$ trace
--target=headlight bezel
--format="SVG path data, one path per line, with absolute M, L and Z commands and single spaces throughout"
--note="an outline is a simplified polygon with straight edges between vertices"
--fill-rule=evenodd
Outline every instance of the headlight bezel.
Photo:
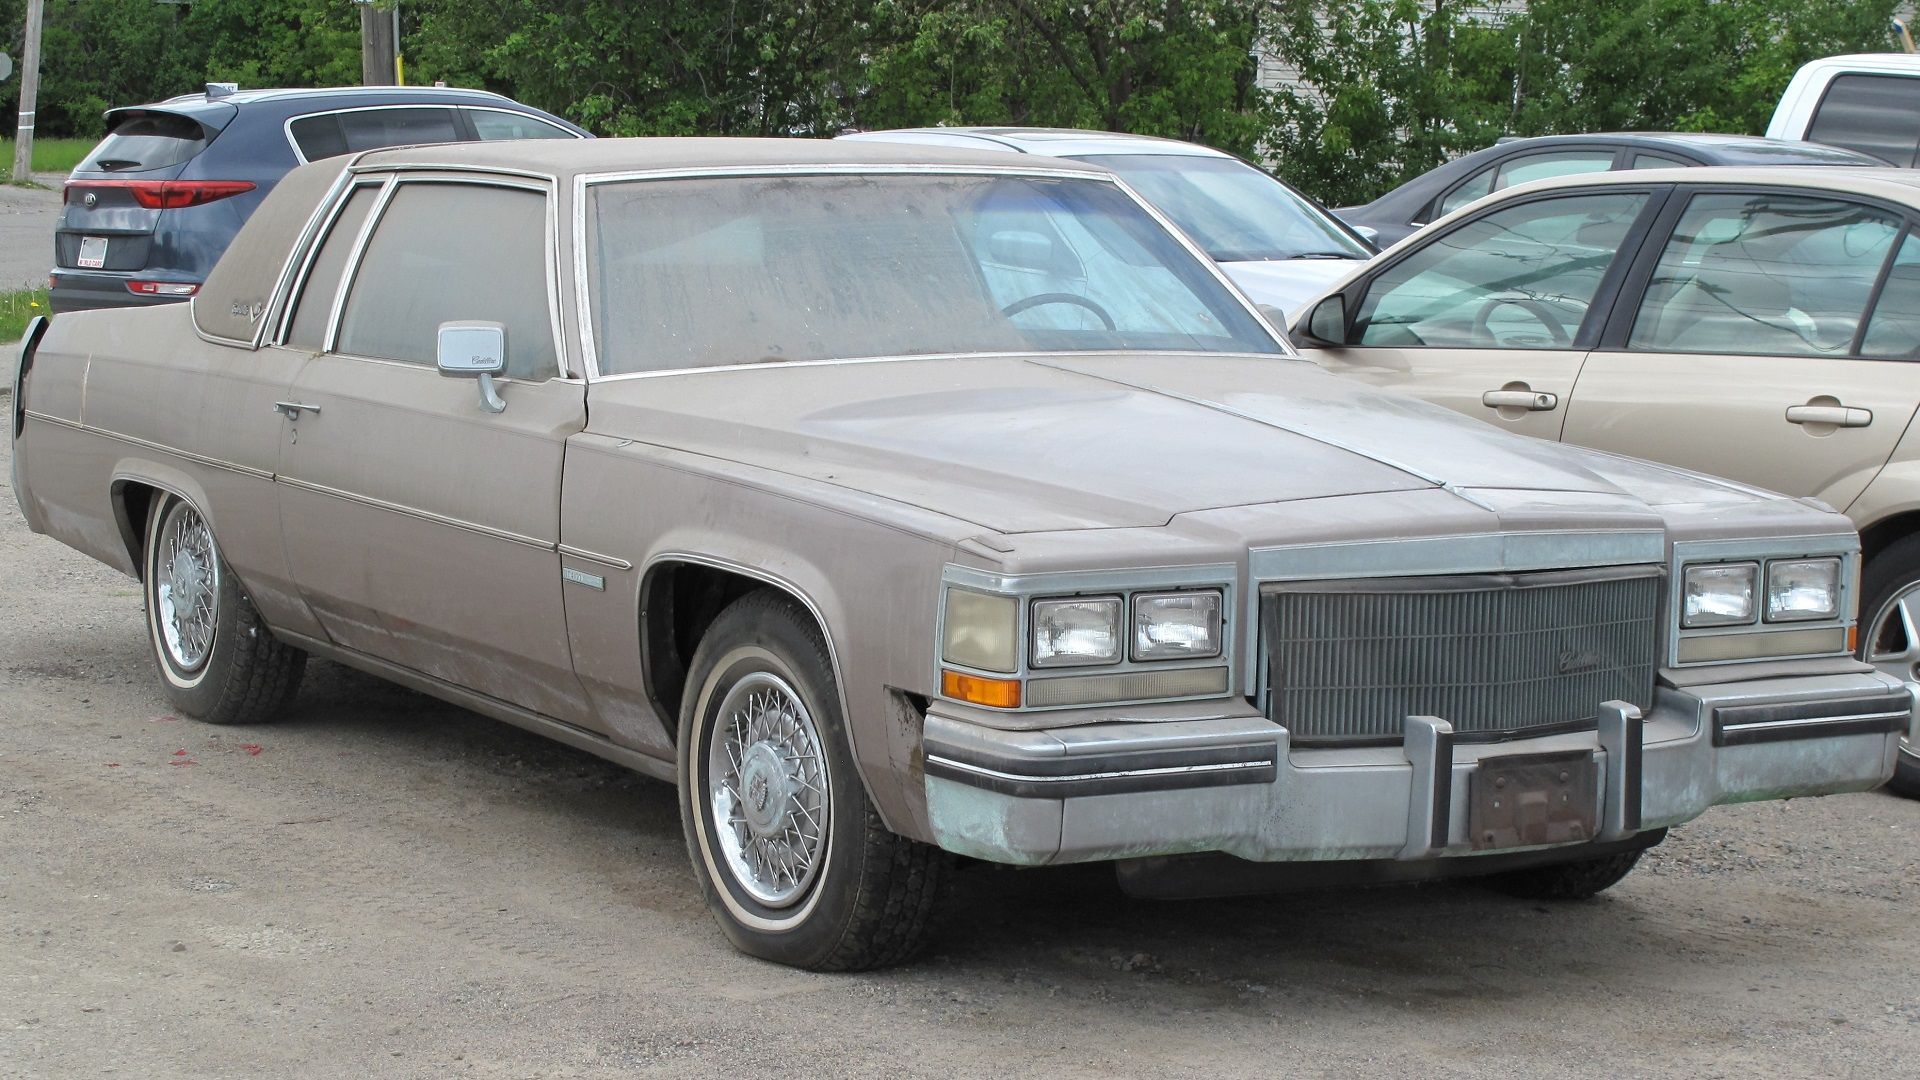
M 1856 630 L 1860 557 L 1853 535 L 1833 535 L 1769 539 L 1676 541 L 1670 551 L 1666 665 L 1683 668 L 1843 657 L 1851 654 Z M 1744 564 L 1756 566 L 1751 617 L 1742 622 L 1685 626 L 1687 571 L 1698 566 Z M 1838 563 L 1838 585 L 1834 613 L 1828 617 L 1768 618 L 1768 586 L 1770 566 L 1831 559 Z
M 1218 589 L 1187 589 L 1136 593 L 1129 598 L 1127 626 L 1127 650 L 1129 659 L 1136 662 L 1156 664 L 1180 660 L 1204 660 L 1219 656 L 1223 645 L 1224 597 Z M 1192 650 L 1153 655 L 1154 648 L 1167 648 L 1166 643 L 1143 643 L 1148 625 L 1142 610 L 1150 605 L 1173 604 L 1189 601 L 1212 605 L 1207 632 L 1210 647 L 1202 651 Z
M 949 674 L 1002 682 L 1019 705 L 982 707 L 1026 712 L 1209 700 L 1250 691 L 1243 684 L 1246 669 L 1235 621 L 1249 616 L 1238 607 L 1237 566 L 1228 563 L 1088 571 L 1053 571 L 1006 575 L 948 563 L 942 573 L 941 624 L 935 628 L 934 685 L 943 688 L 940 696 L 967 704 L 983 703 L 945 691 Z M 1068 664 L 1035 662 L 1036 603 L 1111 599 L 1119 600 L 1119 658 L 1110 662 Z M 1134 634 L 1133 597 L 1206 592 L 1218 597 L 1206 606 L 1218 612 L 1217 647 L 1206 655 L 1135 659 L 1131 645 Z M 949 637 L 947 601 L 955 589 L 999 595 L 1017 603 L 1019 656 L 1015 671 L 988 670 L 957 662 L 945 647 Z M 1112 688 L 1110 695 L 1094 700 L 1095 683 Z

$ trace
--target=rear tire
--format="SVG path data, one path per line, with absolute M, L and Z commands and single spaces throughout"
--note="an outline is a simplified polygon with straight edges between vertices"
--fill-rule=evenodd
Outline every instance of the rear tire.
M 1911 682 L 1920 676 L 1920 535 L 1902 538 L 1877 554 L 1862 572 L 1862 604 L 1861 657 L 1889 676 Z M 1909 798 L 1920 798 L 1920 755 L 1908 739 L 1902 738 L 1894 776 L 1888 781 L 1887 789 Z
M 1516 898 L 1532 900 L 1570 901 L 1587 899 L 1615 885 L 1629 874 L 1641 858 L 1642 850 L 1636 850 L 1581 861 L 1509 871 L 1489 876 L 1483 880 L 1488 887 Z
M 868 798 L 852 756 L 826 643 L 814 622 L 782 595 L 762 590 L 738 599 L 715 619 L 694 654 L 682 704 L 678 740 L 679 789 L 683 825 L 696 879 L 725 935 L 743 953 L 780 963 L 817 971 L 863 970 L 903 962 L 922 947 L 951 861 L 942 850 L 888 832 Z
M 205 722 L 224 725 L 262 722 L 278 715 L 299 688 L 307 654 L 277 640 L 259 618 L 221 555 L 209 525 L 193 505 L 175 495 L 157 497 L 149 516 L 143 554 L 142 577 L 150 641 L 165 693 L 177 711 Z

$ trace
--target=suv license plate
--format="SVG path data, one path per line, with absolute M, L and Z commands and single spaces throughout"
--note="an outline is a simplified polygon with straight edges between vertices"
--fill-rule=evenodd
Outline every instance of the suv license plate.
M 1597 831 L 1597 767 L 1591 751 L 1498 756 L 1481 759 L 1470 781 L 1468 824 L 1472 847 L 1477 850 L 1591 841 Z
M 106 258 L 109 238 L 88 236 L 82 238 L 77 259 L 77 265 L 82 268 L 103 268 Z

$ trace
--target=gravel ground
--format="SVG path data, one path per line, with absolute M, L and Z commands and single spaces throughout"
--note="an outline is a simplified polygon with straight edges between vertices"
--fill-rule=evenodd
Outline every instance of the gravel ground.
M 961 873 L 939 938 L 916 966 L 856 976 L 809 975 L 745 959 L 728 949 L 693 890 L 671 790 L 582 754 L 334 666 L 315 664 L 298 707 L 273 726 L 215 729 L 170 716 L 148 665 L 135 584 L 25 529 L 9 493 L 0 496 L 0 1076 L 253 1077 L 952 1076 L 1791 1077 L 1914 1075 L 1904 1056 L 1920 1034 L 1920 922 L 1906 915 L 1920 898 L 1920 804 L 1879 793 L 1718 809 L 1675 834 L 1617 889 L 1587 904 L 1539 906 L 1456 885 L 1170 905 L 1125 900 L 1097 868 Z
M 53 237 L 61 211 L 61 186 L 65 179 L 64 174 L 36 174 L 34 178 L 44 189 L 27 188 L 0 183 L 0 293 L 27 287 L 44 287 L 53 261 Z

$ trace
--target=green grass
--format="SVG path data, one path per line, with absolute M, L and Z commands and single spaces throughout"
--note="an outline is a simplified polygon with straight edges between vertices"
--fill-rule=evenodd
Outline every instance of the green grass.
M 98 140 L 75 138 L 43 138 L 35 140 L 33 148 L 33 172 L 69 173 L 91 150 Z M 14 144 L 13 139 L 0 139 L 0 177 L 5 177 L 12 167 Z
M 11 292 L 0 292 L 0 343 L 9 343 L 19 340 L 23 334 L 28 321 L 33 317 L 49 314 L 48 293 L 44 288 Z

